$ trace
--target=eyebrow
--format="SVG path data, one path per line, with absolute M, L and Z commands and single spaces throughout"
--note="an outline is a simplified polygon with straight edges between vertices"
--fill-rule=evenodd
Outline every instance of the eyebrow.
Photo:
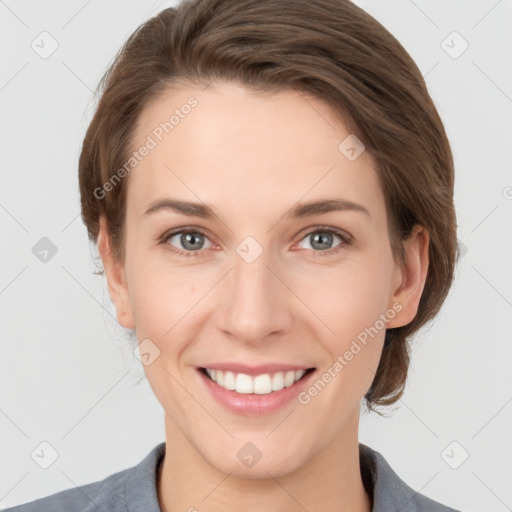
M 360 212 L 370 217 L 370 213 L 363 205 L 342 199 L 324 199 L 322 200 L 316 200 L 295 205 L 284 217 L 294 219 L 323 214 L 335 211 L 353 211 Z M 213 208 L 206 204 L 165 198 L 156 200 L 151 203 L 149 207 L 142 216 L 150 215 L 160 211 L 172 211 L 180 214 L 208 219 L 213 219 L 217 216 Z

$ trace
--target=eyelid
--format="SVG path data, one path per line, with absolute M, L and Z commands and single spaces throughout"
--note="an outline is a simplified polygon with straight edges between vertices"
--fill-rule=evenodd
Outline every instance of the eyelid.
M 171 247 L 171 250 L 175 252 L 182 253 L 186 252 L 192 255 L 199 255 L 203 253 L 206 249 L 202 249 L 197 251 L 185 251 L 181 249 L 174 247 L 166 243 L 170 238 L 180 234 L 189 233 L 196 233 L 200 234 L 210 241 L 210 244 L 217 245 L 211 238 L 207 231 L 202 228 L 194 226 L 187 226 L 185 227 L 176 228 L 165 232 L 159 239 L 159 244 L 163 244 Z
M 326 232 L 334 234 L 347 241 L 352 241 L 353 239 L 352 235 L 340 228 L 336 228 L 331 226 L 325 225 L 314 226 L 309 228 L 305 228 L 304 233 L 300 239 L 301 240 L 315 232 Z
M 300 239 L 297 243 L 299 243 L 314 233 L 320 232 L 321 233 L 327 233 L 332 234 L 341 239 L 341 243 L 332 248 L 321 251 L 317 250 L 310 250 L 314 257 L 323 256 L 327 256 L 335 254 L 344 249 L 348 246 L 351 246 L 354 240 L 352 235 L 341 229 L 328 226 L 316 226 L 311 228 L 307 228 L 306 232 Z M 297 250 L 296 248 L 291 250 Z

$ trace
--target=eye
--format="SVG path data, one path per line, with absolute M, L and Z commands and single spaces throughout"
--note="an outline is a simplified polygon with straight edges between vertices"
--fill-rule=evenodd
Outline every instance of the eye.
M 207 235 L 198 229 L 182 229 L 167 233 L 162 236 L 159 243 L 163 244 L 171 250 L 180 256 L 189 257 L 203 256 L 205 253 L 204 249 L 212 248 L 212 244 Z M 311 241 L 306 249 L 313 249 L 313 257 L 331 255 L 351 245 L 352 238 L 346 233 L 336 229 L 326 227 L 324 228 L 317 228 L 313 231 L 310 231 L 301 241 L 310 239 Z M 337 238 L 341 241 L 332 248 L 333 238 Z M 205 239 L 210 245 L 205 246 Z
M 310 240 L 309 247 L 304 247 L 307 249 L 312 249 L 315 251 L 314 256 L 318 256 L 331 255 L 351 244 L 351 238 L 345 233 L 333 228 L 318 228 L 310 232 L 301 240 Z M 333 247 L 332 246 L 334 237 L 342 241 Z
M 203 254 L 202 249 L 210 248 L 211 246 L 205 247 L 205 240 L 211 243 L 204 233 L 196 229 L 190 229 L 186 230 L 182 229 L 181 230 L 165 234 L 161 239 L 161 243 L 168 245 L 170 249 L 179 254 L 186 257 L 195 256 L 199 256 Z

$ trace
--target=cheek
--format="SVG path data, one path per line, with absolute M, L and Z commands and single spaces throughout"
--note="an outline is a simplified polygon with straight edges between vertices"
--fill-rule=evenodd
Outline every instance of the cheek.
M 301 291 L 314 313 L 324 321 L 331 331 L 332 337 L 338 343 L 343 343 L 357 336 L 361 331 L 374 325 L 389 306 L 390 290 L 390 278 L 393 266 L 388 258 L 369 257 L 348 259 L 340 266 L 326 270 L 322 270 L 302 281 Z
M 386 328 L 385 322 L 388 296 L 383 289 L 385 285 L 380 274 L 380 269 L 377 265 L 373 271 L 364 273 L 352 272 L 331 281 L 331 293 L 322 297 L 312 297 L 321 317 L 330 328 L 332 333 L 323 329 L 323 335 L 317 338 L 328 354 L 324 360 L 318 376 L 320 381 L 311 392 L 313 396 L 325 387 L 327 392 L 322 391 L 321 403 L 333 405 L 333 411 L 338 411 L 340 422 L 348 409 L 352 410 L 365 394 L 374 379 L 382 351 Z
M 131 307 L 138 335 L 148 337 L 153 336 L 158 339 L 164 339 L 167 333 L 192 306 L 198 293 L 197 286 L 198 279 L 192 269 L 185 270 L 181 267 L 170 265 L 163 249 L 155 247 L 150 250 L 128 243 L 126 266 Z
M 131 273 L 131 299 L 138 340 L 150 340 L 151 353 L 157 354 L 152 363 L 143 366 L 148 381 L 155 395 L 162 404 L 166 404 L 166 413 L 172 413 L 175 421 L 185 416 L 186 408 L 190 398 L 179 383 L 183 381 L 179 369 L 179 361 L 187 347 L 188 340 L 194 337 L 194 311 L 193 306 L 198 300 L 199 290 L 194 291 L 195 287 L 188 278 L 181 273 L 158 266 L 149 265 L 145 267 L 141 264 L 137 269 L 137 273 Z
M 329 286 L 321 288 L 317 286 L 308 285 L 311 304 L 314 304 L 315 310 L 332 332 L 327 331 L 322 325 L 322 335 L 318 339 L 328 354 L 319 373 L 320 382 L 318 388 L 323 389 L 324 384 L 328 389 L 321 400 L 330 403 L 353 405 L 366 393 L 374 378 L 382 351 L 385 336 L 386 324 L 382 317 L 388 311 L 390 294 L 390 278 L 393 267 L 391 257 L 379 257 L 376 250 L 376 256 L 369 255 L 364 258 L 347 259 L 346 264 L 322 279 Z

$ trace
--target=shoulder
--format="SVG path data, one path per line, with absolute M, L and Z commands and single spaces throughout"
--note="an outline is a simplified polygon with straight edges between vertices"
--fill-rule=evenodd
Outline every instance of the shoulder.
M 360 462 L 363 479 L 373 492 L 373 505 L 372 512 L 389 512 L 393 511 L 410 512 L 462 512 L 451 508 L 429 498 L 408 486 L 393 470 L 382 454 L 366 445 L 359 443 Z
M 118 512 L 125 511 L 132 507 L 135 501 L 140 502 L 148 512 L 159 512 L 158 503 L 156 495 L 156 470 L 159 462 L 165 452 L 165 443 L 161 443 L 152 449 L 150 453 L 137 465 L 113 474 L 99 481 L 64 490 L 48 496 L 3 510 L 3 512 L 90 512 L 101 510 L 112 512 Z
M 110 508 L 114 502 L 120 505 L 125 504 L 123 493 L 125 486 L 125 481 L 130 470 L 129 469 L 111 475 L 103 480 L 87 484 L 82 486 L 61 491 L 51 495 L 20 505 L 5 509 L 4 512 L 46 512 L 63 510 L 70 511 L 87 511 L 105 507 L 111 510 L 122 510 L 122 507 Z

